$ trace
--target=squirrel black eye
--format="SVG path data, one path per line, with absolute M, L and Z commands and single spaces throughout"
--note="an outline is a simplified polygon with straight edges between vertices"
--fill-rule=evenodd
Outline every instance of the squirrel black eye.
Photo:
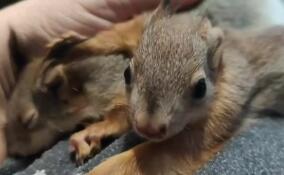
M 205 96 L 207 88 L 206 86 L 206 82 L 204 78 L 203 78 L 199 80 L 196 84 L 193 91 L 192 97 L 195 99 L 201 99 Z
M 48 92 L 52 93 L 54 96 L 57 96 L 61 86 L 62 86 L 62 82 L 61 81 L 57 81 L 59 82 L 56 82 L 52 84 L 48 85 L 47 89 L 48 87 Z
M 124 73 L 125 84 L 126 83 L 128 86 L 131 82 L 131 71 L 130 66 L 128 66 Z

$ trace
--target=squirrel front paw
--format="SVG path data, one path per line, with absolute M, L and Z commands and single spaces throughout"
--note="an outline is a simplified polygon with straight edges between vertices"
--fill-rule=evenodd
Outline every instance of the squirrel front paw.
M 87 130 L 83 130 L 81 131 L 76 133 L 71 136 L 70 141 L 70 150 L 74 155 L 75 153 L 75 160 L 78 165 L 79 165 L 83 164 L 85 160 L 89 158 L 96 153 L 101 149 L 101 138 L 94 136 L 96 135 L 91 135 Z

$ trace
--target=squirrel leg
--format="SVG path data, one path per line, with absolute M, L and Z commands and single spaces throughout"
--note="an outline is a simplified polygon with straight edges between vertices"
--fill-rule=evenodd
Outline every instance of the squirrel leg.
M 139 41 L 142 35 L 142 32 L 144 28 L 145 18 L 145 14 L 134 17 L 134 18 L 128 21 L 115 24 L 110 29 L 102 31 L 98 33 L 93 37 L 87 39 L 87 38 L 78 34 L 74 32 L 68 32 L 61 37 L 56 39 L 48 45 L 49 51 L 45 59 L 47 60 L 54 59 L 62 63 L 67 63 L 71 62 L 75 60 L 81 60 L 85 58 L 89 58 L 91 56 L 101 55 L 105 55 L 117 53 L 125 53 L 129 55 L 132 55 L 136 49 Z
M 157 143 L 144 143 L 137 146 L 130 150 L 117 155 L 110 158 L 93 169 L 88 175 L 170 175 L 177 175 L 184 174 L 189 175 L 193 174 L 201 167 L 207 162 L 222 148 L 222 144 L 217 145 L 213 148 L 205 150 L 201 148 L 193 149 L 194 146 L 188 146 L 188 138 L 180 138 L 172 140 Z M 200 149 L 199 151 L 196 150 Z
M 82 53 L 89 55 L 105 55 L 115 53 L 127 53 L 131 55 L 137 47 L 139 41 L 142 35 L 142 32 L 144 28 L 145 15 L 135 16 L 132 20 L 116 24 L 111 28 L 107 30 L 100 32 L 95 36 L 79 44 L 73 48 L 69 55 L 71 56 L 76 56 Z
M 105 117 L 103 121 L 96 123 L 93 124 L 89 126 L 85 129 L 72 135 L 70 139 L 70 143 L 71 149 L 75 151 L 76 162 L 80 164 L 82 164 L 85 159 L 89 157 L 94 153 L 100 150 L 101 148 L 101 140 L 108 137 L 113 136 L 117 137 L 128 131 L 130 127 L 130 125 L 128 121 L 128 111 L 127 106 L 120 106 L 110 111 Z

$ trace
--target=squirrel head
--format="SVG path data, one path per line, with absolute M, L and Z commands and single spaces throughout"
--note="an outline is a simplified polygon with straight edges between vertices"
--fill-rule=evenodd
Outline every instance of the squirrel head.
M 132 119 L 135 130 L 141 135 L 149 139 L 158 141 L 166 139 L 178 133 L 186 127 L 189 123 L 193 123 L 205 117 L 212 103 L 216 84 L 216 80 L 222 68 L 222 57 L 219 48 L 223 38 L 223 32 L 218 28 L 213 27 L 208 19 L 197 16 L 192 16 L 181 21 L 178 15 L 173 15 L 168 9 L 170 8 L 157 9 L 154 14 L 146 26 L 141 41 L 135 54 L 129 66 L 124 73 L 130 104 L 132 111 Z
M 39 152 L 55 141 L 58 136 L 74 129 L 79 125 L 100 120 L 110 107 L 114 106 L 112 99 L 124 92 L 123 73 L 124 69 L 128 66 L 128 60 L 116 56 L 108 57 L 91 57 L 81 61 L 61 62 L 60 56 L 55 53 L 49 53 L 57 58 L 50 57 L 45 59 L 40 58 L 34 60 L 26 65 L 20 75 L 19 80 L 9 101 L 9 120 L 6 129 L 8 144 L 8 150 L 10 154 L 24 156 L 33 154 Z M 61 49 L 52 50 L 61 54 Z M 64 47 L 64 51 L 69 48 Z M 120 86 L 122 90 L 119 91 Z

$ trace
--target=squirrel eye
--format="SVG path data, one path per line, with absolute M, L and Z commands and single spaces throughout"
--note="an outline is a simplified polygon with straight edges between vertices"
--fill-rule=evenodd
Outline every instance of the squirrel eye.
M 125 84 L 126 83 L 128 86 L 131 82 L 131 71 L 130 66 L 128 66 L 124 73 Z
M 62 87 L 62 82 L 60 81 L 57 82 L 52 84 L 48 86 L 47 85 L 48 92 L 49 92 L 55 96 L 57 96 L 59 92 L 61 85 Z
M 205 96 L 207 88 L 206 86 L 206 82 L 204 78 L 201 78 L 196 84 L 193 91 L 192 97 L 195 99 L 201 99 Z

